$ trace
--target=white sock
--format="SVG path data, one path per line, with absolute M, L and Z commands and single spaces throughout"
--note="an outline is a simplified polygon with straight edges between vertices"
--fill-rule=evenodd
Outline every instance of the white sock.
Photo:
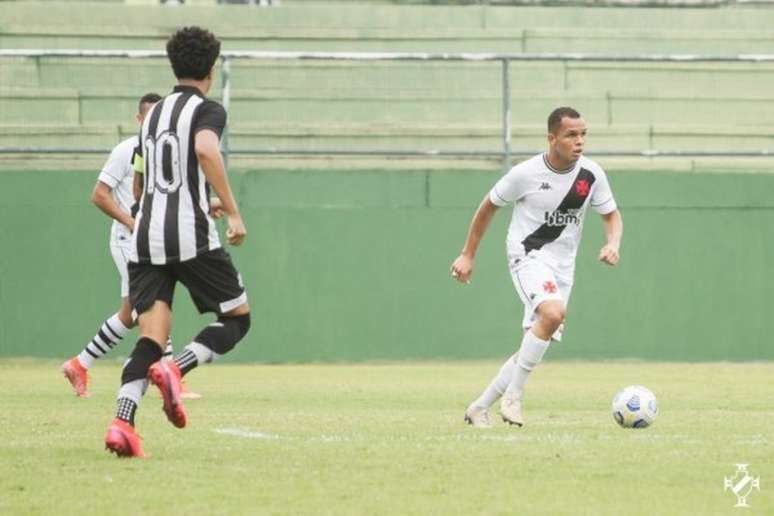
M 134 427 L 135 421 L 135 414 L 141 399 L 147 389 L 149 383 L 147 379 L 138 379 L 122 385 L 117 396 L 117 405 L 116 418 L 125 421 Z
M 148 379 L 137 379 L 139 380 L 134 380 L 122 385 L 119 390 L 117 397 L 117 399 L 125 398 L 129 399 L 138 405 L 146 391 L 148 386 Z
M 95 360 L 106 354 L 116 346 L 131 329 L 125 327 L 116 313 L 104 322 L 97 333 L 77 357 L 81 365 L 86 369 L 90 368 Z
M 506 360 L 495 377 L 482 393 L 480 397 L 473 402 L 474 406 L 480 408 L 488 408 L 498 400 L 506 390 L 514 373 L 516 366 L 515 360 L 517 356 L 514 354 Z
M 525 334 L 520 348 L 517 354 L 516 365 L 514 372 L 506 391 L 508 396 L 518 399 L 522 398 L 525 384 L 529 375 L 532 371 L 541 361 L 550 343 L 550 339 L 546 341 L 540 339 L 529 329 Z

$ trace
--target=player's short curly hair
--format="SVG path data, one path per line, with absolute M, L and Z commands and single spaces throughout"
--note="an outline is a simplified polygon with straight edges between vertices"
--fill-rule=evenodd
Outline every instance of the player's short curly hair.
M 581 114 L 572 107 L 558 107 L 550 114 L 547 121 L 548 131 L 554 135 L 561 125 L 562 118 L 567 118 L 576 119 L 581 118 Z
M 138 113 L 143 114 L 144 110 L 143 108 L 147 104 L 151 104 L 151 105 L 156 103 L 162 99 L 161 95 L 151 92 L 152 93 L 147 93 L 141 97 L 138 103 Z
M 167 42 L 166 49 L 175 76 L 179 79 L 187 79 L 202 80 L 208 75 L 220 53 L 220 41 L 208 30 L 195 26 L 182 28 L 173 34 Z

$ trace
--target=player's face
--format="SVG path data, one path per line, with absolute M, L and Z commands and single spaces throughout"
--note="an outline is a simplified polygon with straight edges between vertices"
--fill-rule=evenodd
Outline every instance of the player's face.
M 557 157 L 566 163 L 573 163 L 579 159 L 583 153 L 587 131 L 585 120 L 582 118 L 575 118 L 563 117 L 560 126 L 555 133 L 549 133 L 549 143 L 551 148 Z

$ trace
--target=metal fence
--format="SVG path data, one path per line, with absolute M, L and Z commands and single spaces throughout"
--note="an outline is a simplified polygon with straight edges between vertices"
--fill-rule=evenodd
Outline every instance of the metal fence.
M 512 154 L 512 122 L 511 89 L 509 70 L 512 62 L 563 62 L 672 63 L 774 63 L 774 54 L 708 55 L 674 55 L 664 54 L 618 55 L 570 53 L 512 54 L 482 53 L 424 53 L 334 52 L 242 51 L 225 51 L 221 54 L 222 102 L 228 112 L 232 88 L 231 63 L 236 60 L 361 61 L 417 61 L 500 62 L 501 74 L 502 107 L 501 114 L 502 129 L 500 150 L 480 151 L 420 149 L 412 150 L 396 150 L 370 149 L 362 150 L 340 149 L 311 150 L 305 149 L 281 149 L 259 148 L 234 150 L 230 148 L 227 131 L 222 138 L 222 150 L 227 159 L 229 155 L 319 155 L 324 156 L 347 155 L 399 156 L 403 157 L 442 156 L 478 158 L 501 158 L 505 167 L 509 165 Z M 94 50 L 0 49 L 0 58 L 117 58 L 142 59 L 167 57 L 163 51 L 111 50 Z M 767 149 L 738 151 L 670 150 L 644 149 L 639 151 L 599 151 L 592 153 L 601 156 L 640 157 L 766 157 L 774 155 L 774 150 Z M 48 154 L 52 153 L 73 154 L 105 153 L 110 149 L 80 148 L 60 148 L 0 147 L 0 154 Z M 541 151 L 534 149 L 518 149 L 518 155 L 531 155 Z

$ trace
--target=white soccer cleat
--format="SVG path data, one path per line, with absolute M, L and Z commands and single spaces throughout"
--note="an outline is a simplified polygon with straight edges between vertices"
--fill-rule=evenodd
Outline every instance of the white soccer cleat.
M 471 405 L 465 410 L 464 421 L 476 428 L 491 428 L 491 424 L 488 409 Z
M 511 425 L 515 425 L 520 427 L 524 425 L 524 422 L 522 414 L 522 400 L 514 397 L 505 395 L 501 400 L 500 411 L 503 421 Z

